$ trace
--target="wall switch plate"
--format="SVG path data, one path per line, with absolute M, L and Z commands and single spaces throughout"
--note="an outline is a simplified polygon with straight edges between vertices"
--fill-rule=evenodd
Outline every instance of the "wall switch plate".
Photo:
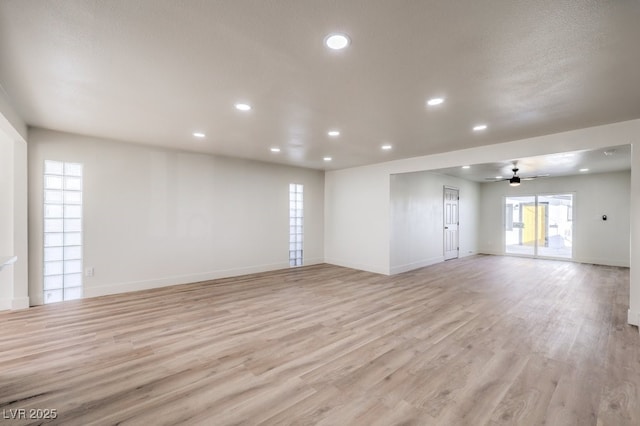
M 85 268 L 85 277 L 93 277 L 94 275 L 94 267 L 89 267 Z

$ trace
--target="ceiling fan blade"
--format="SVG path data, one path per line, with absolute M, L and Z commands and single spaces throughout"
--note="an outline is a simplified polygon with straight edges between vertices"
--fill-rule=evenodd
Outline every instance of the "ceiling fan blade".
M 531 180 L 539 178 L 549 177 L 551 175 L 547 174 L 543 174 L 545 175 L 540 175 L 525 177 L 521 177 L 521 180 Z
M 511 178 L 503 178 L 499 179 L 491 178 L 485 178 L 486 181 L 491 182 L 498 182 L 507 181 Z

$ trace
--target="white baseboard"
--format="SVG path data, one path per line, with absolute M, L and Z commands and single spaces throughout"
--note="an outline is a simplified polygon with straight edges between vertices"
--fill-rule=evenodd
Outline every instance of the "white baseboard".
M 10 310 L 11 308 L 11 303 L 12 299 L 5 298 L 1 298 L 3 299 L 0 299 L 0 311 L 6 310 Z
M 628 324 L 633 325 L 640 327 L 640 312 L 638 311 L 632 311 L 630 308 L 628 311 Z
M 203 273 L 184 275 L 160 278 L 148 280 L 119 283 L 97 286 L 85 286 L 83 290 L 85 298 L 137 291 L 191 283 L 238 276 L 271 271 L 289 268 L 289 262 L 260 265 L 251 267 L 212 271 Z M 320 258 L 304 259 L 305 265 L 311 265 L 324 263 L 324 260 Z
M 499 256 L 503 256 L 507 255 L 503 252 L 501 252 L 490 250 L 480 250 L 476 253 L 478 254 L 482 254 Z
M 391 267 L 391 275 L 402 273 L 439 263 L 445 261 L 444 256 L 439 256 L 431 258 L 421 260 L 419 261 L 410 263 L 402 265 L 396 266 Z
M 576 258 L 572 260 L 579 263 L 593 264 L 606 266 L 625 267 L 630 267 L 630 263 L 629 260 L 604 259 L 591 258 Z
M 326 263 L 325 262 L 324 258 L 318 258 L 306 259 L 305 257 L 304 261 L 304 265 L 302 266 L 308 266 L 320 264 Z
M 29 298 L 5 298 L 0 300 L 0 311 L 5 310 L 15 310 L 24 309 L 29 307 Z
M 14 310 L 25 309 L 29 307 L 29 303 L 30 301 L 28 297 L 24 297 L 22 298 L 16 298 L 12 299 L 11 304 L 11 309 Z
M 325 259 L 325 263 L 338 266 L 370 272 L 385 275 L 389 275 L 389 271 L 388 268 L 381 267 L 374 265 L 362 264 L 334 259 Z
M 570 259 L 554 258 L 550 258 L 542 257 L 539 259 L 543 259 L 558 260 L 567 261 L 579 263 L 592 264 L 605 266 L 626 267 L 630 267 L 629 260 L 604 259 L 596 258 L 576 258 Z M 500 252 L 489 250 L 482 250 L 477 253 L 484 254 L 502 256 L 508 256 L 517 257 L 532 258 L 532 256 L 515 254 Z
M 233 277 L 255 273 L 266 272 L 289 268 L 289 263 L 276 263 L 251 267 L 212 271 L 206 273 L 192 274 L 160 278 L 148 280 L 109 284 L 97 286 L 85 285 L 83 289 L 84 298 L 96 297 L 121 293 L 159 288 L 168 286 L 186 284 L 216 279 Z M 308 266 L 325 263 L 323 258 L 304 258 L 304 265 Z M 43 305 L 43 295 L 34 295 L 30 298 L 31 306 Z

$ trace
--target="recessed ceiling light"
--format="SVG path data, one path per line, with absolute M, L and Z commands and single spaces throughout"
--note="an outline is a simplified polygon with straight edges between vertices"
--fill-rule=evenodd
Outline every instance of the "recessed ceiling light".
M 611 156 L 615 154 L 616 153 L 616 149 L 608 149 L 610 150 L 605 150 L 604 153 L 605 156 Z
M 328 162 L 332 161 L 332 157 L 327 157 L 329 156 L 325 157 L 322 159 L 326 162 Z
M 340 50 L 346 48 L 350 43 L 350 39 L 347 34 L 341 33 L 334 33 L 329 35 L 325 38 L 324 42 L 327 47 L 333 50 Z
M 332 130 L 327 133 L 327 134 L 332 137 L 336 137 L 340 135 L 340 131 L 336 130 Z
M 587 168 L 583 168 L 578 170 L 581 172 L 586 172 L 590 170 Z
M 461 167 L 463 168 L 461 169 L 468 169 L 472 166 L 466 165 Z
M 441 104 L 444 102 L 444 98 L 432 98 L 427 101 L 427 105 L 432 106 L 436 106 Z
M 502 176 L 496 176 L 495 179 L 501 179 L 504 177 Z
M 274 153 L 278 153 L 282 150 L 281 149 L 277 147 L 274 147 L 270 148 L 270 151 Z
M 204 138 L 206 135 L 204 133 L 200 132 L 194 132 L 193 135 L 194 137 L 199 138 Z
M 388 144 L 384 144 L 386 145 L 382 145 L 381 149 L 384 150 L 390 150 L 392 149 L 392 145 Z
M 236 103 L 235 106 L 235 108 L 241 111 L 247 111 L 251 110 L 251 106 L 249 104 L 243 103 Z
M 488 126 L 485 124 L 481 124 L 473 127 L 473 131 L 479 131 L 486 130 Z

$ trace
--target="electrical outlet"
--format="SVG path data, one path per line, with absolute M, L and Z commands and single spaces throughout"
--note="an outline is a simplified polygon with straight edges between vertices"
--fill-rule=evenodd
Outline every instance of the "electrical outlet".
M 93 277 L 94 275 L 94 267 L 89 267 L 85 268 L 85 277 Z

